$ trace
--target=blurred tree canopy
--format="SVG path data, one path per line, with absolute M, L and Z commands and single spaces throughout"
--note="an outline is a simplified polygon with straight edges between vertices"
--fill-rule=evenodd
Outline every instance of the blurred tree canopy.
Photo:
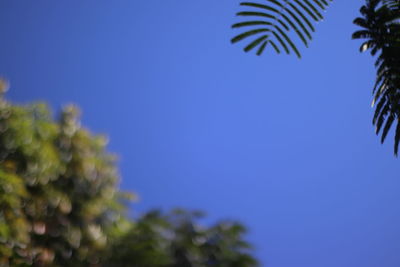
M 135 221 L 128 218 L 125 213 L 126 207 L 124 200 L 132 195 L 118 192 L 119 177 L 115 164 L 115 157 L 106 151 L 106 137 L 93 135 L 79 125 L 79 110 L 73 106 L 66 107 L 55 122 L 46 104 L 36 104 L 24 106 L 12 105 L 4 99 L 5 85 L 2 80 L 0 86 L 0 266 L 135 266 L 140 267 L 163 266 L 167 267 L 204 266 L 232 267 L 237 266 L 258 266 L 257 262 L 251 254 L 249 244 L 243 240 L 244 227 L 236 222 L 222 222 L 209 227 L 200 227 L 198 223 L 199 213 L 180 210 L 165 214 L 156 211 L 152 211 Z
M 251 246 L 241 238 L 245 231 L 245 229 L 242 225 L 236 222 L 227 221 L 218 223 L 209 227 L 201 227 L 198 221 L 204 215 L 200 212 L 190 212 L 177 209 L 165 215 L 159 211 L 151 211 L 138 220 L 134 228 L 116 242 L 110 250 L 111 256 L 111 262 L 107 265 L 118 267 L 127 266 L 127 262 L 135 263 L 128 266 L 147 267 L 160 266 L 179 267 L 199 267 L 203 266 L 232 267 L 259 266 L 257 262 L 248 252 Z

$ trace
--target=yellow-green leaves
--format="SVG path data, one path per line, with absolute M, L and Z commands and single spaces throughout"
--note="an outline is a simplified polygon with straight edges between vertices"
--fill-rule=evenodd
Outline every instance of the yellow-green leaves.
M 106 234 L 108 225 L 113 223 L 118 217 L 111 214 L 121 214 L 121 207 L 118 212 L 115 194 L 117 189 L 118 177 L 113 156 L 106 152 L 104 138 L 94 136 L 80 127 L 77 108 L 71 107 L 66 108 L 59 121 L 54 121 L 46 105 L 40 104 L 25 106 L 12 105 L 1 98 L 0 113 L 0 266 L 23 266 L 18 264 L 49 266 L 88 266 L 100 261 L 107 242 Z

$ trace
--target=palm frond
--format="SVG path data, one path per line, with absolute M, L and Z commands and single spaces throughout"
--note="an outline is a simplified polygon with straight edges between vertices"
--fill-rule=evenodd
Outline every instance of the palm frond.
M 294 52 L 300 59 L 301 55 L 296 43 L 293 39 L 295 38 L 300 41 L 307 47 L 312 38 L 312 34 L 315 30 L 313 23 L 317 22 L 323 19 L 321 12 L 326 10 L 332 0 L 266 0 L 262 3 L 250 2 L 243 2 L 239 5 L 252 10 L 238 12 L 236 15 L 240 17 L 244 17 L 248 20 L 233 24 L 231 28 L 245 28 L 245 31 L 232 38 L 231 42 L 234 43 L 253 37 L 250 41 L 248 45 L 243 48 L 246 53 L 258 47 L 257 55 L 261 55 L 269 43 L 278 54 L 282 49 L 288 54 Z
M 373 118 L 373 123 L 376 127 L 376 134 L 379 134 L 382 127 L 381 144 L 385 141 L 387 135 L 392 125 L 397 122 L 395 134 L 394 153 L 397 156 L 400 139 L 400 127 L 399 123 L 400 119 L 400 0 L 367 0 L 365 5 L 359 10 L 363 17 L 354 19 L 354 23 L 364 29 L 358 31 L 353 34 L 353 39 L 368 39 L 361 45 L 360 52 L 370 50 L 372 56 L 377 55 L 375 66 L 377 71 L 375 83 L 373 87 L 373 93 L 374 95 L 373 104 L 378 103 L 375 107 L 375 112 Z

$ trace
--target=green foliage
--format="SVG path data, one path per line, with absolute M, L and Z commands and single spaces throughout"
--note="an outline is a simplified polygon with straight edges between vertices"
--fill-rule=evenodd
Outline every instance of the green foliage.
M 360 51 L 370 50 L 372 56 L 376 56 L 376 60 L 375 65 L 377 69 L 377 75 L 375 84 L 373 88 L 374 97 L 372 106 L 375 106 L 375 112 L 373 118 L 373 123 L 376 127 L 376 134 L 382 133 L 381 138 L 381 142 L 383 143 L 393 123 L 396 122 L 394 153 L 397 156 L 400 139 L 400 36 L 400 2 L 397 0 L 367 0 L 365 5 L 361 7 L 360 12 L 362 16 L 354 20 L 354 23 L 363 28 L 353 34 L 353 39 L 367 39 L 361 44 Z
M 296 44 L 292 39 L 296 37 L 307 47 L 312 37 L 311 32 L 315 31 L 313 24 L 323 19 L 321 12 L 327 8 L 331 0 L 266 0 L 267 3 L 243 2 L 239 5 L 252 9 L 249 11 L 238 12 L 237 16 L 249 18 L 248 20 L 234 24 L 232 28 L 245 28 L 249 29 L 235 37 L 230 41 L 233 43 L 252 37 L 254 37 L 248 45 L 243 50 L 247 52 L 257 47 L 257 55 L 261 55 L 269 43 L 278 54 L 283 50 L 288 54 L 292 51 L 300 58 L 301 56 Z M 255 17 L 255 19 L 250 18 Z
M 106 139 L 101 136 L 94 136 L 80 126 L 78 119 L 80 113 L 76 107 L 70 106 L 64 109 L 58 121 L 54 121 L 46 105 L 40 104 L 25 106 L 11 105 L 0 96 L 0 266 L 69 266 L 74 267 L 85 266 L 136 266 L 140 267 L 175 266 L 255 266 L 256 262 L 247 252 L 248 244 L 241 239 L 245 229 L 238 224 L 218 224 L 209 228 L 199 228 L 196 222 L 197 214 L 183 212 L 166 215 L 156 212 L 152 212 L 139 219 L 137 224 L 125 216 L 126 202 L 132 195 L 118 192 L 117 187 L 119 178 L 115 166 L 115 157 L 106 152 Z M 0 91 L 4 87 L 0 80 Z
M 147 214 L 138 221 L 135 227 L 119 240 L 115 242 L 111 251 L 112 259 L 108 264 L 115 267 L 126 266 L 126 262 L 133 262 L 132 267 L 201 267 L 205 266 L 226 267 L 245 267 L 258 266 L 257 262 L 249 253 L 250 249 L 250 245 L 242 239 L 245 229 L 241 224 L 233 222 L 221 222 L 209 227 L 201 227 L 198 221 L 203 217 L 201 213 L 197 212 L 188 212 L 181 210 L 175 210 L 167 214 L 164 214 L 158 211 L 152 211 Z
M 47 108 L 43 103 L 26 107 L 12 106 L 1 98 L 0 103 L 0 225 L 0 261 L 3 265 L 34 264 L 57 266 L 89 266 L 100 261 L 100 253 L 106 246 L 105 228 L 114 222 L 112 214 L 116 212 L 115 206 L 116 186 L 118 178 L 114 163 L 114 157 L 105 152 L 105 138 L 98 136 L 94 137 L 79 126 L 77 109 L 71 106 L 64 110 L 59 122 L 53 122 Z

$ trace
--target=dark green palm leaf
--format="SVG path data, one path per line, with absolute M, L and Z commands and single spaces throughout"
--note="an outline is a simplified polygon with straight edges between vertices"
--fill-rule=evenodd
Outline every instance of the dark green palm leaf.
M 382 109 L 387 103 L 385 98 L 381 98 L 376 106 L 373 118 L 373 124 L 375 124 L 379 115 L 380 115 Z
M 388 117 L 388 118 L 386 122 L 385 126 L 382 133 L 381 139 L 381 143 L 383 143 L 392 124 L 395 118 L 392 114 Z
M 246 52 L 249 51 L 261 43 L 266 39 L 269 37 L 265 35 L 263 36 L 262 36 L 258 38 L 252 42 L 247 46 L 244 49 Z
M 386 104 L 383 108 L 383 109 L 379 115 L 378 116 L 378 120 L 377 118 L 375 133 L 378 134 L 379 134 L 381 128 L 386 118 L 386 116 L 389 111 L 389 106 L 386 102 Z
M 362 39 L 371 38 L 373 36 L 371 32 L 368 30 L 359 30 L 361 31 L 357 31 L 353 33 L 352 38 L 353 39 Z
M 267 14 L 263 12 L 240 12 L 236 14 L 239 16 L 255 16 L 264 17 L 272 19 L 277 19 L 274 16 Z
M 289 54 L 290 54 L 290 52 L 286 44 L 278 34 L 275 33 L 277 32 L 272 32 L 275 37 L 282 46 L 286 53 Z
M 304 4 L 305 2 L 306 4 L 320 19 L 321 21 L 323 18 L 323 17 L 321 13 L 319 12 L 318 8 L 307 0 L 303 0 Z
M 301 0 L 294 0 L 295 3 L 300 7 L 310 16 L 317 22 L 321 20 L 321 18 L 317 18 L 319 17 L 310 9 L 305 5 L 303 4 Z
M 243 33 L 239 35 L 232 39 L 232 43 L 234 43 L 244 39 L 248 37 L 256 34 L 266 32 L 271 30 L 264 28 L 261 29 L 256 29 L 249 31 Z
M 274 41 L 270 40 L 269 42 L 278 54 L 280 54 L 280 50 L 277 45 L 276 45 Z
M 400 139 L 400 127 L 399 118 L 397 118 L 397 125 L 395 134 L 395 138 L 394 153 L 397 157 L 398 154 L 398 150 Z
M 368 28 L 368 24 L 364 18 L 361 18 L 360 17 L 356 18 L 353 22 L 354 24 L 364 28 Z
M 364 28 L 352 34 L 353 39 L 367 39 L 360 48 L 360 51 L 370 50 L 372 56 L 378 55 L 375 63 L 376 71 L 376 80 L 373 89 L 374 98 L 373 103 L 377 102 L 373 119 L 373 123 L 376 127 L 376 133 L 379 134 L 382 127 L 384 125 L 381 137 L 381 142 L 384 142 L 389 131 L 394 122 L 397 123 L 395 135 L 394 150 L 395 155 L 397 155 L 400 141 L 400 127 L 399 123 L 400 115 L 400 30 L 399 22 L 400 18 L 400 0 L 367 0 L 365 5 L 359 10 L 363 17 L 354 20 L 354 24 Z
M 259 48 L 257 52 L 257 55 L 261 55 L 265 48 L 268 43 L 268 41 L 264 41 L 260 47 Z M 271 43 L 272 45 L 272 42 Z
M 313 25 L 311 24 L 309 20 L 296 6 L 289 2 L 290 3 L 288 3 L 293 10 L 299 15 L 308 26 L 309 27 L 311 31 L 315 31 L 315 29 Z
M 246 21 L 248 22 L 237 23 L 233 25 L 232 24 L 232 28 L 238 28 L 246 26 L 250 26 L 267 25 L 272 25 L 272 23 L 264 21 Z
M 316 31 L 310 18 L 317 22 L 323 18 L 321 12 L 324 11 L 332 0 L 264 0 L 264 3 L 259 0 L 261 2 L 243 2 L 239 5 L 251 9 L 243 11 L 237 13 L 237 16 L 244 17 L 256 17 L 258 19 L 239 22 L 232 25 L 232 28 L 246 28 L 246 31 L 232 38 L 231 42 L 235 43 L 239 41 L 254 37 L 244 48 L 246 52 L 250 51 L 258 47 L 257 51 L 257 55 L 261 55 L 268 44 L 270 43 L 272 48 L 279 54 L 282 49 L 288 54 L 293 51 L 300 59 L 301 55 L 295 40 L 300 41 L 307 47 L 312 37 L 311 32 Z

